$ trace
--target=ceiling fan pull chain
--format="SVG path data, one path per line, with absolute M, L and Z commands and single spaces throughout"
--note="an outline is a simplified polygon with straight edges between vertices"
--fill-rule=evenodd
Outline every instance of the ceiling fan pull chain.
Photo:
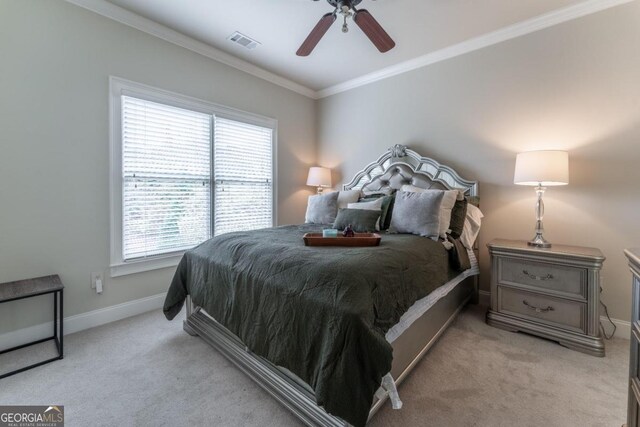
M 347 14 L 344 14 L 344 22 L 342 27 L 342 31 L 343 33 L 347 33 L 349 31 L 347 23 Z

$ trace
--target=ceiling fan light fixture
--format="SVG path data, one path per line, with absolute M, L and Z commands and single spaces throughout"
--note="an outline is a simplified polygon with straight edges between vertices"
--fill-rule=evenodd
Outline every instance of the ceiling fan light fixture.
M 328 3 L 335 8 L 333 12 L 324 15 L 312 30 L 296 53 L 299 56 L 309 56 L 333 23 L 337 18 L 337 14 L 342 14 L 344 21 L 342 27 L 342 32 L 346 34 L 349 30 L 347 22 L 347 18 L 352 17 L 354 21 L 381 53 L 385 53 L 395 47 L 395 43 L 382 27 L 367 10 L 354 8 L 362 2 L 361 0 L 327 0 Z
M 348 11 L 347 13 L 343 13 L 344 21 L 342 28 L 342 32 L 346 34 L 349 30 L 347 23 L 347 18 L 352 15 Z

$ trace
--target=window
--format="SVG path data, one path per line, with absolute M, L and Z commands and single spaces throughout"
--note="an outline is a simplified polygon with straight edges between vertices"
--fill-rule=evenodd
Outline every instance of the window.
M 111 275 L 116 276 L 176 265 L 184 252 L 213 236 L 229 232 L 269 227 L 275 224 L 274 163 L 273 159 L 276 123 L 274 119 L 265 118 L 111 77 Z
M 215 193 L 215 235 L 236 231 L 269 227 L 273 224 L 272 215 L 272 133 L 271 129 L 217 117 L 215 121 L 215 153 L 214 157 Z
M 162 254 L 186 250 L 206 240 L 211 234 L 211 161 L 211 116 L 201 113 L 122 95 L 123 185 L 123 218 L 122 222 L 123 244 L 123 260 L 127 261 Z

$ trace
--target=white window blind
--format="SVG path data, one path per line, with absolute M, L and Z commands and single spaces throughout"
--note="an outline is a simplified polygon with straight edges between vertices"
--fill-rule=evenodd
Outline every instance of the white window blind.
M 215 205 L 214 230 L 215 235 L 236 231 L 251 230 L 273 226 L 273 166 L 272 161 L 273 129 L 219 117 L 215 117 L 214 152 Z
M 128 96 L 122 96 L 122 176 L 123 180 L 122 207 L 122 256 L 125 261 L 189 249 L 207 239 L 211 236 L 211 137 L 212 115 L 161 104 Z

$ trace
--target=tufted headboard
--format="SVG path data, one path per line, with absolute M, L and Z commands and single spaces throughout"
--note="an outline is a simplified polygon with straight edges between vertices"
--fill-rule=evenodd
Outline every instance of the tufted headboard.
M 391 148 L 376 161 L 366 166 L 362 171 L 358 172 L 351 181 L 343 186 L 343 190 L 359 189 L 372 192 L 392 189 L 397 190 L 404 184 L 410 184 L 422 188 L 445 189 L 462 189 L 467 196 L 478 196 L 478 182 L 463 179 L 452 168 L 440 164 L 435 160 L 422 156 L 403 145 L 397 144 Z

